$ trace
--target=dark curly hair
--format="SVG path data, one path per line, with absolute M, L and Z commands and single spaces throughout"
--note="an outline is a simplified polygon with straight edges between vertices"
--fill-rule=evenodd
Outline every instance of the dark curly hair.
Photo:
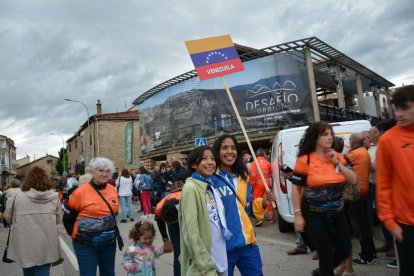
M 31 189 L 29 188 L 32 188 L 38 191 L 44 191 L 52 189 L 52 182 L 50 177 L 44 169 L 38 166 L 34 166 L 32 167 L 31 167 L 22 184 L 21 185 L 21 190 L 23 191 L 27 191 Z
M 176 205 L 180 203 L 179 202 L 177 199 L 173 198 L 166 200 L 162 207 L 160 217 L 167 223 L 172 223 L 177 221 L 178 219 L 178 211 Z
M 195 170 L 195 169 L 191 167 L 194 165 L 199 165 L 203 158 L 203 155 L 206 150 L 210 150 L 215 158 L 216 162 L 216 167 L 217 165 L 217 156 L 214 151 L 210 146 L 205 145 L 194 148 L 191 152 L 190 151 L 187 161 L 187 169 L 185 173 L 185 177 L 190 177 Z
M 138 221 L 131 229 L 129 233 L 129 238 L 130 238 L 135 241 L 138 241 L 140 237 L 145 233 L 143 232 L 151 232 L 154 237 L 156 232 L 154 226 L 151 222 L 147 221 Z
M 332 147 L 336 152 L 341 153 L 342 153 L 344 146 L 344 139 L 338 136 L 335 136 L 333 142 Z
M 300 141 L 299 146 L 299 151 L 297 157 L 299 157 L 303 155 L 312 153 L 316 148 L 316 143 L 319 137 L 323 135 L 324 132 L 328 129 L 329 129 L 333 132 L 332 133 L 334 139 L 335 135 L 333 131 L 332 126 L 324 122 L 316 122 L 309 125 Z
M 172 165 L 172 169 L 175 171 L 178 171 L 182 166 L 182 165 L 179 161 L 175 160 L 176 161 L 173 161 L 171 165 Z
M 224 134 L 220 136 L 219 136 L 214 143 L 213 146 L 214 151 L 217 157 L 216 161 L 217 165 L 217 167 L 220 167 L 221 162 L 220 157 L 220 148 L 225 139 L 229 138 L 233 140 L 234 143 L 236 148 L 237 156 L 235 162 L 232 167 L 233 172 L 235 172 L 244 179 L 246 179 L 247 178 L 249 173 L 247 168 L 243 162 L 242 157 L 242 155 L 239 146 L 235 137 L 229 134 Z

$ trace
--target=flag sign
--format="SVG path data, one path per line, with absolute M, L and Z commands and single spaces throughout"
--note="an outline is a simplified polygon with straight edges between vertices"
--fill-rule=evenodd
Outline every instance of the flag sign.
M 239 57 L 236 49 L 229 35 L 220 36 L 207 38 L 187 41 L 185 43 L 200 80 L 205 80 L 245 70 Z
M 195 147 L 204 146 L 202 145 L 207 145 L 207 138 L 195 138 Z
M 236 49 L 231 39 L 230 35 L 223 35 L 209 38 L 187 41 L 185 43 L 197 72 L 200 80 L 204 80 L 217 77 L 221 77 L 223 83 L 243 133 L 250 150 L 258 168 L 263 184 L 266 180 L 257 160 L 256 156 L 246 131 L 239 113 L 224 76 L 230 74 L 245 70 L 239 57 Z M 202 138 L 196 138 L 195 143 L 196 147 L 207 143 L 207 141 L 203 142 Z M 269 192 L 270 190 L 268 186 L 264 185 L 265 189 Z M 275 202 L 272 202 L 273 207 L 275 208 Z

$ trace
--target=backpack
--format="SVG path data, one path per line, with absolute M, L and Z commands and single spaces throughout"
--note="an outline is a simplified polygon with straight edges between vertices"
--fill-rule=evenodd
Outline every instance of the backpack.
M 132 190 L 133 196 L 138 196 L 139 195 L 139 191 L 135 185 L 132 185 Z
M 347 183 L 345 185 L 343 197 L 344 201 L 349 202 L 354 202 L 359 200 L 360 198 L 360 189 L 358 184 L 356 183 L 353 184 Z M 347 163 L 347 167 L 351 169 L 352 169 L 352 166 L 349 160 L 345 155 L 344 157 Z

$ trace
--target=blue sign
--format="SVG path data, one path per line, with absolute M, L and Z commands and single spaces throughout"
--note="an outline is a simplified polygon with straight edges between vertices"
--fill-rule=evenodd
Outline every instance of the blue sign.
M 207 138 L 195 138 L 195 147 L 204 146 L 202 145 L 207 145 Z

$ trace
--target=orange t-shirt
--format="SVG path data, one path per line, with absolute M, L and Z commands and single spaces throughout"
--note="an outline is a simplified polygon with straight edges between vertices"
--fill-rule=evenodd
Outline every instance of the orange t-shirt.
M 363 147 L 360 147 L 350 151 L 346 156 L 349 160 L 355 173 L 357 178 L 357 182 L 360 189 L 361 196 L 367 196 L 369 188 L 369 175 L 371 164 L 371 159 L 367 150 Z
M 307 175 L 306 186 L 311 187 L 322 187 L 341 184 L 346 182 L 345 177 L 336 167 L 332 162 L 329 157 L 321 157 L 313 151 L 309 156 L 309 166 L 308 163 L 308 155 L 303 155 L 298 158 L 295 164 L 294 171 L 294 175 Z M 337 153 L 339 162 L 346 165 L 346 162 L 341 153 Z
M 382 135 L 379 140 L 376 159 L 377 199 L 378 216 L 384 223 L 388 230 L 394 229 L 398 223 L 414 226 L 414 171 L 413 167 L 414 161 L 414 126 L 404 127 L 397 125 Z
M 76 189 L 71 195 L 68 204 L 69 208 L 79 212 L 73 229 L 72 236 L 74 240 L 78 232 L 78 228 L 79 220 L 86 219 L 98 219 L 96 221 L 101 221 L 106 218 L 109 221 L 113 220 L 111 212 L 107 205 L 90 184 L 85 184 Z M 115 217 L 118 212 L 119 204 L 118 199 L 118 195 L 116 190 L 111 184 L 106 184 L 106 188 L 99 190 L 104 197 L 110 205 L 115 215 Z

